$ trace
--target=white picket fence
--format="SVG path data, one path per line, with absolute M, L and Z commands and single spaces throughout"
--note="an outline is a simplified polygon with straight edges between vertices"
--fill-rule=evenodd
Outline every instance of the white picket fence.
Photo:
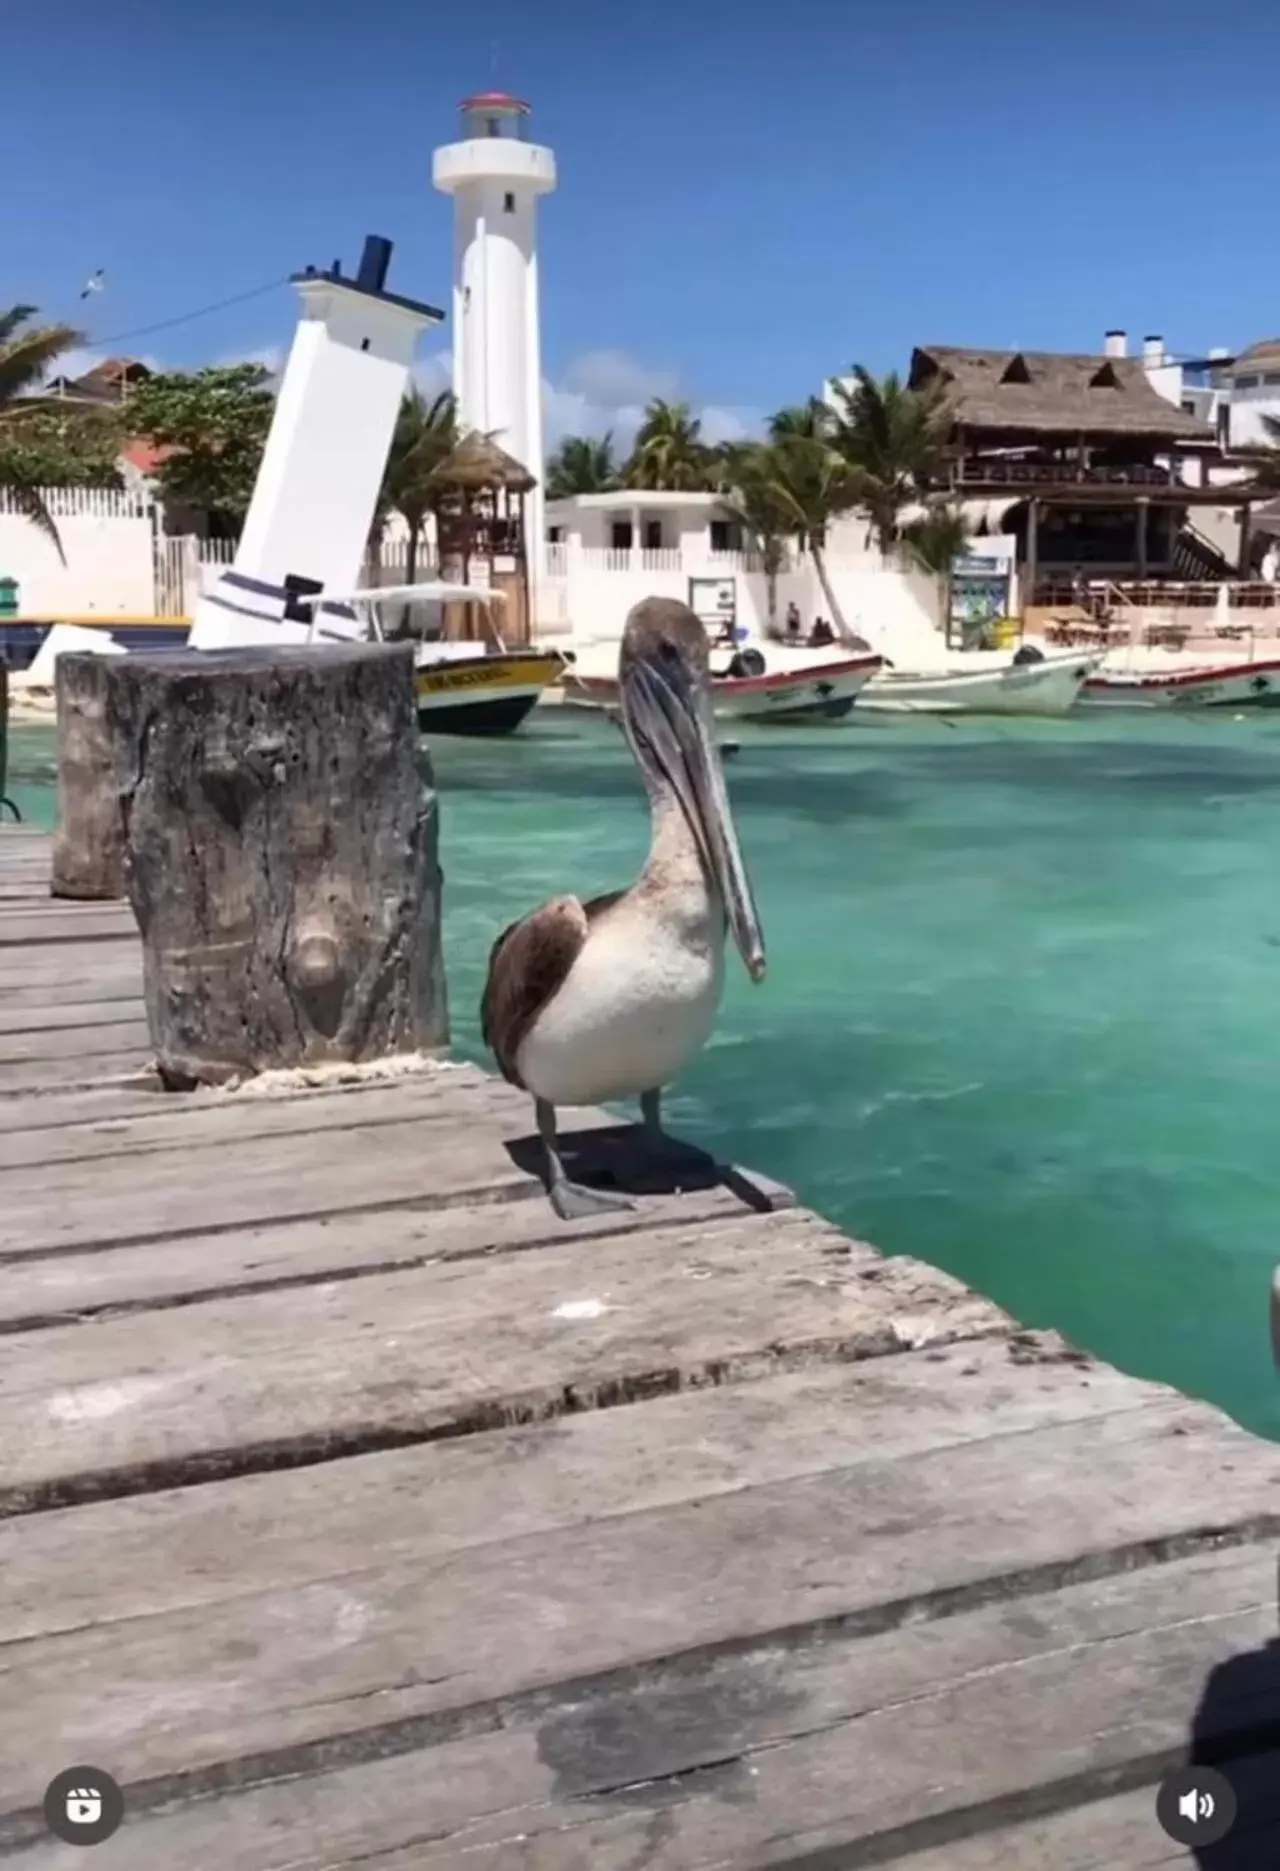
M 140 490 L 63 487 L 49 487 L 40 490 L 46 509 L 56 521 L 66 519 L 127 519 L 150 518 L 155 503 Z M 25 513 L 23 505 L 10 490 L 0 487 L 0 515 L 21 515 Z
M 167 617 L 191 616 L 201 592 L 222 568 L 235 562 L 235 541 L 201 539 L 194 536 L 168 536 L 157 532 L 154 543 L 154 614 Z
M 155 541 L 155 614 L 162 616 L 190 615 L 201 593 L 222 569 L 235 561 L 235 541 L 202 539 L 191 536 L 167 536 L 158 532 Z M 368 557 L 360 575 L 362 584 L 388 586 L 410 582 L 407 539 L 384 539 L 380 552 Z M 435 576 L 437 569 L 426 541 L 420 543 L 413 570 L 413 580 L 422 581 Z M 477 568 L 474 582 L 485 583 L 485 574 Z

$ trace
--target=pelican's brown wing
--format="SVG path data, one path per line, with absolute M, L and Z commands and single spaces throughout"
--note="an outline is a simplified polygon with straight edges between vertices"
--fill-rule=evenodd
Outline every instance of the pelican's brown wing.
M 488 975 L 481 1003 L 482 1036 L 494 1054 L 504 1078 L 525 1090 L 515 1063 L 520 1046 L 538 1016 L 565 981 L 585 941 L 591 923 L 623 893 L 615 892 L 584 903 L 573 895 L 554 899 L 507 928 L 497 939 L 491 951 Z

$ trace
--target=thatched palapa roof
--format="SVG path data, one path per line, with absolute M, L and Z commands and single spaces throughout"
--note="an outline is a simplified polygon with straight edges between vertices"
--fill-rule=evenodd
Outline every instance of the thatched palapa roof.
M 1235 357 L 1232 366 L 1233 375 L 1267 371 L 1280 371 L 1280 338 L 1273 337 L 1257 341 Z
M 1009 432 L 1144 436 L 1165 440 L 1214 441 L 1213 426 L 1182 410 L 1152 387 L 1141 359 L 1073 354 L 976 350 L 949 346 L 925 346 L 914 350 L 909 381 L 914 388 L 941 378 L 958 421 L 969 428 Z
M 430 477 L 442 486 L 468 491 L 504 489 L 516 493 L 526 493 L 536 486 L 536 479 L 517 461 L 486 435 L 473 430 L 461 437 L 448 456 Z

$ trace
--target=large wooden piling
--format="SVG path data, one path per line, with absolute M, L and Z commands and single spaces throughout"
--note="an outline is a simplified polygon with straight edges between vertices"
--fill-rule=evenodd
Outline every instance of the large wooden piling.
M 336 1061 L 355 1062 L 440 1047 L 449 1036 L 442 964 L 436 798 L 415 718 L 412 645 L 360 644 L 119 658 L 106 671 L 106 714 L 125 842 L 124 881 L 142 936 L 148 1017 L 159 1070 L 169 1085 L 213 1083 L 266 1070 Z
M 124 896 L 124 834 L 108 713 L 108 682 L 116 657 L 87 652 L 66 652 L 54 663 L 58 745 L 58 815 L 50 871 L 50 892 L 54 897 L 78 900 L 113 900 Z

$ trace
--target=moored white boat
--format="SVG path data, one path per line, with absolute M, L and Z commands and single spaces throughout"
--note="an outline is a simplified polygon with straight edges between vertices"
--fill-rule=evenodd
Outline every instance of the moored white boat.
M 1280 707 L 1280 659 L 1172 668 L 1101 668 L 1084 683 L 1079 700 L 1086 707 L 1191 709 L 1218 707 Z
M 1075 703 L 1088 676 L 1100 660 L 1096 651 L 1044 655 L 1025 661 L 984 662 L 977 668 L 950 667 L 934 672 L 908 672 L 889 668 L 874 677 L 858 703 L 861 712 L 1054 716 L 1065 715 Z
M 337 601 L 350 606 L 371 637 L 383 636 L 382 607 L 425 606 L 437 612 L 437 630 L 446 604 L 466 602 L 481 609 L 489 641 L 447 640 L 437 633 L 421 637 L 415 646 L 415 693 L 419 726 L 422 733 L 498 736 L 516 731 L 545 690 L 559 679 L 567 663 L 559 651 L 530 645 L 506 646 L 492 618 L 492 610 L 505 601 L 501 590 L 431 581 L 400 587 L 369 587 L 345 595 Z
M 425 734 L 439 733 L 490 736 L 514 732 L 529 714 L 544 691 L 560 677 L 567 663 L 557 651 L 529 646 L 489 651 L 474 643 L 426 644 L 419 647 L 415 661 L 415 687 L 419 728 Z
M 882 658 L 872 652 L 855 655 L 820 657 L 800 667 L 766 668 L 758 673 L 717 674 L 710 683 L 716 720 L 828 721 L 846 716 L 882 666 Z M 577 667 L 564 674 L 563 685 L 566 705 L 612 710 L 618 705 L 617 673 L 592 673 Z

